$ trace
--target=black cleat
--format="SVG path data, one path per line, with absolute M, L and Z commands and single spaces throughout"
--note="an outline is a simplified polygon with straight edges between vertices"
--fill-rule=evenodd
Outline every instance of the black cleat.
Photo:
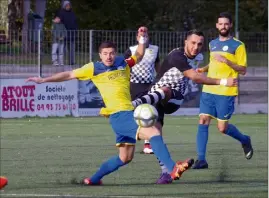
M 193 169 L 208 169 L 208 164 L 206 160 L 196 160 L 192 168 Z
M 247 135 L 248 139 L 248 143 L 246 144 L 242 144 L 242 146 L 245 156 L 247 160 L 251 159 L 253 155 L 253 150 L 250 137 L 248 136 Z

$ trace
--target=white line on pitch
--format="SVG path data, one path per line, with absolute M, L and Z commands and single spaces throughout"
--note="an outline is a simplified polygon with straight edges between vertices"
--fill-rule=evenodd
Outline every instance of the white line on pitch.
M 68 195 L 54 194 L 6 194 L 0 193 L 0 196 L 3 197 L 54 197 L 71 198 L 93 198 L 97 197 L 102 198 L 100 197 L 107 198 L 136 198 L 149 197 L 147 196 L 119 196 L 115 195 L 115 196 L 110 195 L 106 196 L 98 196 L 82 195 L 72 195 L 66 194 Z M 167 198 L 173 198 L 171 197 L 164 197 Z

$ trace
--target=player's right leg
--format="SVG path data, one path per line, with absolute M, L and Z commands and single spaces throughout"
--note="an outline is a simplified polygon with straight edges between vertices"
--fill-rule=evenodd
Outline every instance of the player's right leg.
M 180 178 L 184 172 L 190 168 L 194 162 L 194 160 L 192 159 L 188 159 L 182 162 L 183 161 L 174 162 L 171 157 L 167 147 L 163 140 L 163 139 L 157 127 L 153 126 L 154 127 L 144 128 L 140 128 L 138 132 L 138 138 L 141 139 L 147 139 L 149 140 L 155 155 L 167 168 L 169 173 L 172 180 L 176 180 Z
M 210 123 L 212 117 L 216 117 L 216 111 L 214 99 L 210 96 L 213 94 L 210 94 L 202 92 L 200 100 L 200 107 L 199 122 L 197 134 L 196 139 L 196 143 L 197 159 L 194 164 L 192 168 L 195 169 L 204 169 L 208 168 L 208 164 L 206 160 L 206 150 L 208 139 L 208 130 Z
M 141 97 L 144 95 L 146 95 L 150 89 L 151 85 L 150 83 L 137 83 L 131 82 L 130 85 L 130 89 L 131 97 L 132 101 Z M 144 154 L 153 154 L 153 151 L 150 144 L 148 140 L 145 140 L 142 152 Z

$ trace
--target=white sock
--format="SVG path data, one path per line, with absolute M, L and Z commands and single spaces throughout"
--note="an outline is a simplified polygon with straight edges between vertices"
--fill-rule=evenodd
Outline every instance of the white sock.
M 145 140 L 144 143 L 146 144 L 150 144 L 149 140 Z
M 162 174 L 165 173 L 169 173 L 168 169 L 167 168 L 160 160 L 159 163 L 161 168 Z

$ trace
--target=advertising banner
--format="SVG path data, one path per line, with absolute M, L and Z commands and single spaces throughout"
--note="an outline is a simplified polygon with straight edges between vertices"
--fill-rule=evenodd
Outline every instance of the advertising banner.
M 1 117 L 6 118 L 11 118 L 29 116 L 37 116 L 41 117 L 56 116 L 78 116 L 77 84 L 77 80 L 55 83 L 46 83 L 42 84 L 28 83 L 25 82 L 25 79 L 1 79 L 0 88 L 1 100 L 0 109 Z

